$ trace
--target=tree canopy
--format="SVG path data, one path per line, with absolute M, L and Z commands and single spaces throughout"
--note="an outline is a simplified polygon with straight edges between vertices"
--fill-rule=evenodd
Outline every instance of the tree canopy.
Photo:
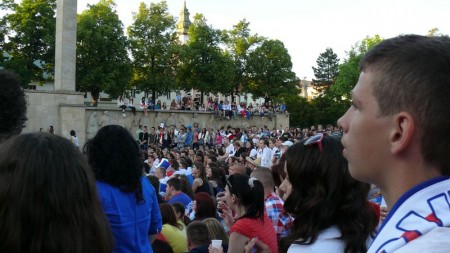
M 100 0 L 96 5 L 89 5 L 88 9 L 78 16 L 77 43 L 77 90 L 91 92 L 95 103 L 98 99 L 99 93 L 103 91 L 113 97 L 121 95 L 129 86 L 129 82 L 131 75 L 131 67 L 127 52 L 128 42 L 123 30 L 123 25 L 119 18 L 115 9 L 115 4 L 113 0 Z
M 249 85 L 248 62 L 249 56 L 252 51 L 266 39 L 256 34 L 251 34 L 250 27 L 250 23 L 243 19 L 233 26 L 233 29 L 229 30 L 225 30 L 222 32 L 222 36 L 224 43 L 226 47 L 226 52 L 230 57 L 233 62 L 234 67 L 233 86 L 231 91 L 232 95 L 232 99 L 234 99 L 234 94 L 239 94 L 241 90 L 246 90 Z
M 233 77 L 234 73 L 232 61 L 229 56 L 224 54 L 220 47 L 220 31 L 213 28 L 206 23 L 206 19 L 200 14 L 196 14 L 188 32 L 189 39 L 186 45 L 183 45 L 182 50 L 180 68 L 178 78 L 179 83 L 182 88 L 186 90 L 193 88 L 203 92 L 207 91 L 215 93 L 220 92 L 227 95 L 231 90 Z
M 175 88 L 176 72 L 177 61 L 176 60 L 177 39 L 175 31 L 175 19 L 168 11 L 167 2 L 163 1 L 159 3 L 151 3 L 149 7 L 141 2 L 138 13 L 134 14 L 133 19 L 133 24 L 128 28 L 128 32 L 133 60 L 133 73 L 132 84 L 139 90 L 147 92 L 153 91 L 153 101 L 157 92 L 168 92 Z
M 334 83 L 336 78 L 338 74 L 339 59 L 336 55 L 331 48 L 327 48 L 326 51 L 320 54 L 316 62 L 318 67 L 312 67 L 313 71 L 314 71 L 315 79 L 313 79 L 312 85 L 315 86 L 318 91 L 328 90 L 333 83 Z
M 55 13 L 56 5 L 56 0 L 22 0 L 20 4 L 17 4 L 12 1 L 2 1 L 1 8 L 9 12 L 5 16 L 0 19 L 0 44 L 2 47 L 1 53 L 5 52 L 10 55 L 10 59 L 0 62 L 3 67 L 13 70 L 18 74 L 22 84 L 26 86 L 32 81 L 38 81 L 42 82 L 52 77 L 54 66 L 56 19 Z
M 251 92 L 255 97 L 262 97 L 266 93 L 275 98 L 284 93 L 293 93 L 298 94 L 297 85 L 299 81 L 292 69 L 292 64 L 290 55 L 282 42 L 278 40 L 266 40 L 249 55 L 248 68 L 250 83 L 246 90 L 247 92 Z
M 341 65 L 339 65 L 339 75 L 337 76 L 335 84 L 331 88 L 332 94 L 343 99 L 348 101 L 351 97 L 351 91 L 356 84 L 358 80 L 360 72 L 359 67 L 359 63 L 362 57 L 373 47 L 379 43 L 383 40 L 379 35 L 375 35 L 372 37 L 367 37 L 361 41 L 352 46 L 351 50 L 347 53 L 347 57 Z

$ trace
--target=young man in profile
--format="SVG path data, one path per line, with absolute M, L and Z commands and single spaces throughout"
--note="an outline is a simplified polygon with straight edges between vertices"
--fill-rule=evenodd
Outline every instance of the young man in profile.
M 367 53 L 360 63 L 361 73 L 357 84 L 352 91 L 352 105 L 345 114 L 337 122 L 343 130 L 342 142 L 345 148 L 343 152 L 349 163 L 349 171 L 356 179 L 379 186 L 390 210 L 377 235 L 369 249 L 368 253 L 383 252 L 387 253 L 394 252 L 448 252 L 450 248 L 450 157 L 448 149 L 450 145 L 450 107 L 448 103 L 450 96 L 450 37 L 431 37 L 408 35 L 385 40 Z

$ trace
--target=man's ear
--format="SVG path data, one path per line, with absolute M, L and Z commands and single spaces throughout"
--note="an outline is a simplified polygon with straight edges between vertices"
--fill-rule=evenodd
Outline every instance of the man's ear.
M 403 152 L 411 143 L 416 130 L 415 122 L 411 114 L 404 112 L 400 112 L 393 117 L 392 127 L 389 138 L 391 146 L 391 153 L 396 154 Z

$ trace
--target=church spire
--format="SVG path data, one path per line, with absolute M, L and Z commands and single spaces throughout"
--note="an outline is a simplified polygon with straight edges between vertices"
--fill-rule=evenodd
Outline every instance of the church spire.
M 180 16 L 178 21 L 176 25 L 177 33 L 182 44 L 186 43 L 186 42 L 188 39 L 188 34 L 189 26 L 191 25 L 191 21 L 189 20 L 189 16 L 190 14 L 186 6 L 186 0 L 184 0 L 184 6 L 180 13 Z

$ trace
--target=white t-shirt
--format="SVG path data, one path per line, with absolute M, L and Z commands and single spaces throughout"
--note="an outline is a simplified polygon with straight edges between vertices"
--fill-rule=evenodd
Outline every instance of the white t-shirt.
M 320 233 L 317 239 L 314 244 L 308 245 L 293 244 L 288 248 L 288 253 L 340 253 L 344 252 L 345 242 L 338 238 L 341 236 L 341 232 L 337 226 L 333 226 L 327 229 L 326 229 Z
M 230 143 L 228 147 L 226 147 L 226 153 L 230 154 L 229 155 L 229 157 L 235 156 L 234 155 L 235 152 L 233 144 Z
M 272 151 L 270 148 L 266 147 L 262 150 L 259 150 L 260 155 L 257 156 L 261 158 L 261 166 L 269 168 L 271 167 L 271 163 Z
M 253 148 L 250 152 L 249 157 L 257 157 L 258 152 L 257 152 L 255 148 Z

